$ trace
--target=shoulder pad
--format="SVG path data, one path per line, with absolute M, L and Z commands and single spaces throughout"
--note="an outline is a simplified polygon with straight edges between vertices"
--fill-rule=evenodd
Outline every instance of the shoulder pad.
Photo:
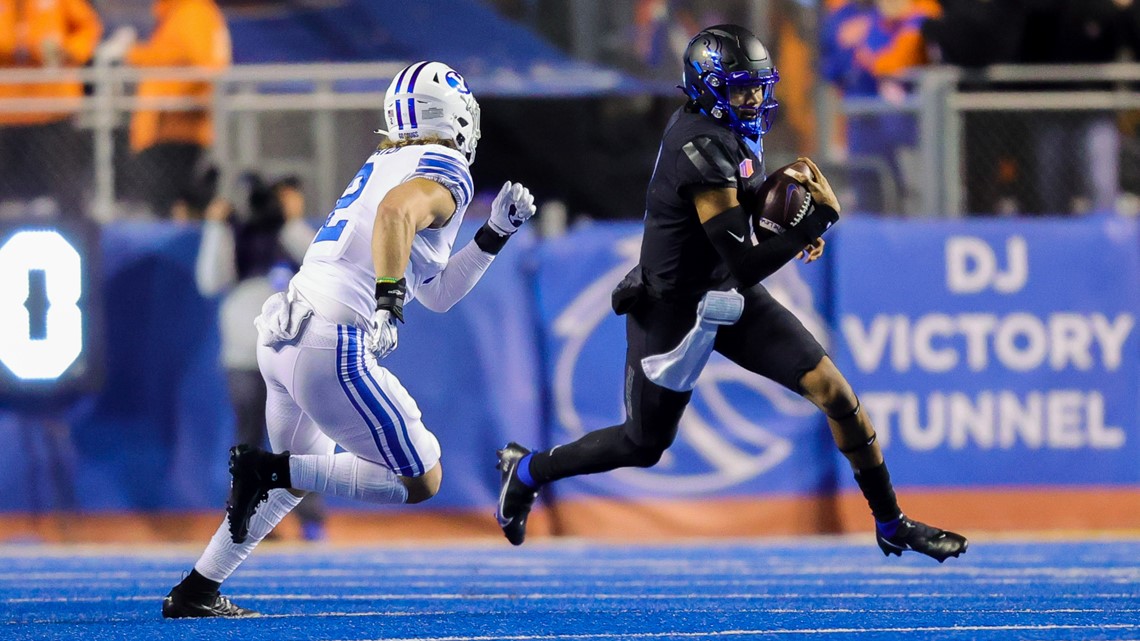
M 727 181 L 735 182 L 737 166 L 731 160 L 727 151 L 721 142 L 709 136 L 699 136 L 681 146 L 682 151 L 689 161 L 695 168 L 703 181 L 711 183 L 719 183 Z

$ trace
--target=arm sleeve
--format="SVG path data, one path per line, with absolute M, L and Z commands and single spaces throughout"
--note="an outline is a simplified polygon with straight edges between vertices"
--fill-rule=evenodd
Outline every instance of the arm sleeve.
M 728 266 L 730 272 L 743 288 L 751 287 L 779 269 L 807 245 L 797 234 L 789 233 L 778 235 L 761 229 L 754 235 L 747 215 L 741 207 L 737 206 L 720 213 L 703 224 L 705 231 L 714 247 Z
M 214 296 L 237 281 L 236 252 L 234 235 L 229 225 L 223 222 L 209 221 L 204 223 L 201 241 L 196 263 L 195 278 L 199 293 L 204 296 Z
M 839 218 L 833 209 L 816 206 L 799 224 L 780 235 L 761 229 L 753 235 L 748 215 L 737 205 L 704 222 L 703 227 L 711 242 L 728 266 L 731 274 L 745 288 L 755 285 L 776 271 L 793 258 L 816 238 L 821 235 Z
M 315 230 L 302 220 L 289 220 L 282 228 L 279 238 L 282 246 L 290 258 L 298 264 L 302 262 L 310 244 L 314 238 Z
M 479 248 L 475 241 L 471 241 L 451 258 L 444 269 L 433 279 L 423 284 L 416 292 L 416 297 L 424 307 L 439 313 L 446 312 L 467 294 L 481 278 L 496 257 Z

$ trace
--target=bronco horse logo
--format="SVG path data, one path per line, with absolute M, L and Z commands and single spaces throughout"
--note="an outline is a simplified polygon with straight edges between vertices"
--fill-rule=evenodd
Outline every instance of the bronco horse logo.
M 732 487 L 764 474 L 789 457 L 793 450 L 792 441 L 760 425 L 747 409 L 766 404 L 785 417 L 808 417 L 817 413 L 813 405 L 777 384 L 747 371 L 714 353 L 695 386 L 693 399 L 682 418 L 677 441 L 653 469 L 625 468 L 611 472 L 630 487 L 676 494 L 700 494 Z M 575 385 L 608 386 L 593 366 L 579 367 L 579 362 L 605 361 L 605 371 L 612 371 L 615 377 L 624 369 L 613 340 L 599 340 L 599 329 L 612 337 L 615 323 L 625 323 L 611 314 L 610 291 L 638 261 L 641 240 L 639 235 L 620 240 L 613 248 L 620 261 L 589 284 L 562 309 L 553 323 L 553 332 L 559 340 L 554 364 L 553 389 L 555 415 L 560 426 L 571 439 L 621 420 L 625 416 L 619 379 L 613 380 L 613 407 L 583 406 L 584 392 Z M 792 267 L 768 279 L 770 291 L 803 320 L 804 324 L 824 342 L 826 325 L 813 308 L 813 294 Z M 675 450 L 687 449 L 683 456 L 674 456 Z

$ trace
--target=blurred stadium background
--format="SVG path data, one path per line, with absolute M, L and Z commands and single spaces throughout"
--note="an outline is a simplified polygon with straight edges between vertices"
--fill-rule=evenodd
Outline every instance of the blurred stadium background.
M 847 208 L 821 263 L 783 269 L 768 284 L 823 339 L 876 421 L 905 511 L 964 533 L 1021 530 L 1135 532 L 1140 526 L 1140 362 L 1134 321 L 1140 310 L 1140 104 L 1136 9 L 1131 2 L 943 2 L 941 21 L 925 2 L 909 2 L 879 41 L 835 22 L 844 2 L 648 0 L 426 0 L 415 2 L 218 0 L 227 27 L 199 65 L 132 53 L 130 29 L 144 42 L 156 29 L 148 0 L 95 0 L 99 29 L 78 61 L 41 42 L 0 50 L 0 297 L 0 525 L 0 542 L 206 542 L 220 519 L 228 485 L 225 451 L 236 439 L 217 318 L 224 299 L 201 294 L 194 280 L 205 211 L 220 197 L 249 218 L 252 172 L 268 183 L 290 175 L 301 185 L 305 219 L 315 228 L 377 141 L 384 91 L 394 72 L 416 59 L 441 59 L 464 74 L 483 108 L 483 137 L 472 173 L 483 195 L 468 215 L 477 224 L 502 180 L 521 180 L 535 192 L 541 212 L 525 241 L 512 243 L 473 294 L 447 316 L 413 308 L 390 366 L 417 400 L 443 448 L 447 471 L 442 492 L 425 506 L 384 510 L 332 500 L 324 536 L 335 542 L 501 537 L 491 515 L 498 488 L 493 449 L 509 440 L 543 446 L 621 419 L 622 323 L 608 310 L 608 291 L 636 260 L 644 193 L 664 120 L 680 104 L 678 52 L 700 27 L 730 20 L 750 27 L 771 47 L 780 73 L 778 122 L 766 141 L 769 169 L 809 153 L 832 178 Z M 715 358 L 701 380 L 677 444 L 658 467 L 566 481 L 544 496 L 533 534 L 633 540 L 869 531 L 869 514 L 819 415 L 798 397 Z M 151 142 L 170 153 L 152 153 L 135 137 L 146 112 L 160 114 Z M 982 9 L 1017 6 L 1017 22 Z M 282 537 L 301 538 L 300 526 L 288 519 Z

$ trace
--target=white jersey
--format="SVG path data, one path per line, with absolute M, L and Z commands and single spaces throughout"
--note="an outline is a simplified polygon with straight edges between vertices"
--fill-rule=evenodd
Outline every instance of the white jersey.
M 413 178 L 425 178 L 438 182 L 449 189 L 456 203 L 456 211 L 447 224 L 439 229 L 424 229 L 414 236 L 409 263 L 404 275 L 407 285 L 406 303 L 412 301 L 418 288 L 438 275 L 447 264 L 464 214 L 473 194 L 473 184 L 467 160 L 461 153 L 441 145 L 429 144 L 408 146 L 377 151 L 366 162 L 347 187 L 306 252 L 301 268 L 291 281 L 291 287 L 309 302 L 319 316 L 338 324 L 367 327 L 375 308 L 375 272 L 372 253 L 372 235 L 378 204 L 391 189 Z

